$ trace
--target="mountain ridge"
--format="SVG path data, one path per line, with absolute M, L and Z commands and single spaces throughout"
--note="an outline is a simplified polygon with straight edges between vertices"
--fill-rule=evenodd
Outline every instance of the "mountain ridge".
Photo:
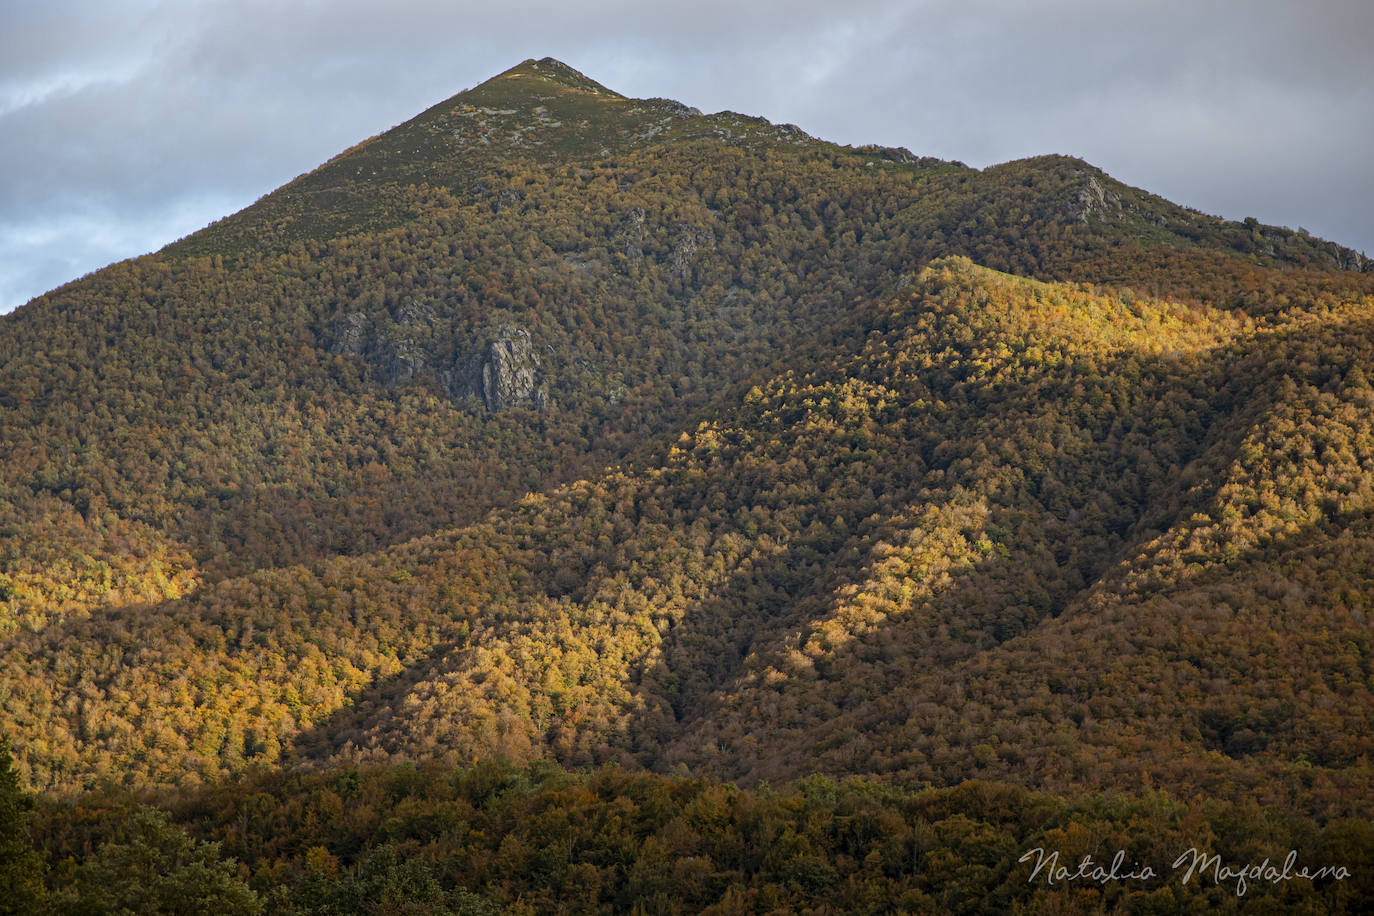
M 842 147 L 814 139 L 793 125 L 774 125 L 766 120 L 729 111 L 707 114 L 668 99 L 631 99 L 616 93 L 554 58 L 529 59 L 468 90 L 440 102 L 398 126 L 360 143 L 274 192 L 310 195 L 316 209 L 324 196 L 346 194 L 352 176 L 341 175 L 345 161 L 369 182 L 417 178 L 446 186 L 460 195 L 468 190 L 478 171 L 472 168 L 440 169 L 425 177 L 398 147 L 410 143 L 422 144 L 409 154 L 426 153 L 421 161 L 432 165 L 463 151 L 468 159 L 492 145 L 540 160 L 539 146 L 560 157 L 602 157 L 629 142 L 650 142 L 661 133 L 665 139 L 707 136 L 728 144 L 779 141 L 868 156 L 859 161 L 885 166 L 968 167 L 885 147 Z M 1107 218 L 1127 212 L 1143 212 L 1143 220 L 1161 227 L 1177 223 L 1184 239 L 1227 225 L 1241 247 L 1283 259 L 1282 249 L 1311 245 L 1343 269 L 1370 270 L 1369 260 L 1353 250 L 1281 227 L 1227 221 L 1170 205 L 1161 213 L 1162 200 L 1116 182 L 1102 170 L 1076 159 L 1088 176 L 1069 207 L 1074 219 Z M 603 113 L 604 105 L 569 105 L 559 117 L 550 117 L 541 102 L 558 102 L 559 94 L 545 95 L 543 87 L 551 84 L 563 91 L 620 107 L 617 114 L 640 127 L 598 132 L 593 142 L 579 142 L 564 125 L 581 124 L 584 130 L 591 121 L 576 115 Z M 993 169 L 1051 166 L 1068 157 L 1045 155 L 987 167 Z M 540 127 L 556 123 L 560 136 L 539 140 Z M 694 131 L 666 127 L 685 118 L 702 126 Z M 380 160 L 356 161 L 369 149 L 380 153 Z M 534 114 L 534 122 L 510 118 L 527 110 Z M 169 246 L 198 250 L 184 239 Z M 660 117 L 650 118 L 645 105 L 655 106 Z

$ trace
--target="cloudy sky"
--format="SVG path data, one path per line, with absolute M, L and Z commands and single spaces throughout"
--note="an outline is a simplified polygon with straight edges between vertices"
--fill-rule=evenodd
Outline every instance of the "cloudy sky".
M 529 57 L 554 56 L 627 96 L 668 96 L 709 111 L 727 108 L 798 124 L 812 134 L 840 142 L 894 145 L 979 166 L 1050 151 L 1081 156 L 1120 179 L 1208 213 L 1299 227 L 1374 255 L 1374 4 L 1367 0 L 707 0 L 656 4 L 648 0 L 498 0 L 0 0 L 0 313 L 92 269 L 157 248 L 239 208 L 345 148 Z

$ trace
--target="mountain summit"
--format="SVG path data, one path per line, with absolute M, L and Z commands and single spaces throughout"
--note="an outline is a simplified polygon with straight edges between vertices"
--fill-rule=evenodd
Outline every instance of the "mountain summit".
M 493 78 L 478 88 L 487 87 L 496 82 L 515 79 L 524 80 L 536 80 L 562 88 L 616 98 L 625 98 L 610 90 L 563 62 L 551 57 L 546 57 L 539 60 L 528 59 Z
M 589 912 L 660 900 L 659 911 L 760 911 L 825 903 L 835 911 L 996 910 L 1034 894 L 1014 856 L 1031 846 L 1126 844 L 1146 858 L 1201 830 L 1238 863 L 1276 853 L 1254 836 L 1369 862 L 1374 719 L 1368 596 L 1374 593 L 1374 273 L 1349 249 L 1282 228 L 1218 220 L 1122 184 L 1082 160 L 1048 155 L 978 170 L 896 149 L 840 146 L 766 119 L 623 96 L 552 59 L 525 62 L 344 153 L 239 212 L 163 250 L 92 274 L 0 319 L 0 721 L 26 785 L 50 798 L 155 791 L 250 863 L 255 887 L 314 912 L 384 874 L 442 896 L 472 886 L 502 903 L 583 899 Z M 46 815 L 54 862 L 76 861 L 101 840 L 55 807 Z M 1327 885 L 1275 889 L 1315 911 Z M 723 783 L 790 785 L 743 796 Z
M 553 58 L 526 61 L 423 112 L 415 118 L 358 145 L 236 215 L 173 246 L 185 253 L 229 252 L 260 246 L 267 239 L 326 238 L 362 229 L 375 230 L 402 223 L 407 215 L 406 190 L 420 185 L 446 189 L 462 197 L 491 184 L 481 177 L 517 161 L 545 168 L 603 162 L 660 148 L 699 145 L 746 149 L 759 156 L 781 151 L 789 159 L 810 151 L 869 169 L 960 170 L 976 202 L 956 204 L 956 210 L 1004 205 L 1035 221 L 1094 223 L 1098 229 L 1116 229 L 1126 242 L 1179 248 L 1203 242 L 1256 256 L 1264 263 L 1316 264 L 1364 272 L 1372 263 L 1357 252 L 1283 228 L 1220 221 L 1125 186 L 1080 160 L 1049 156 L 993 167 L 990 176 L 902 149 L 840 147 L 814 138 L 795 126 L 727 111 L 709 115 L 670 99 L 628 99 Z M 1016 199 L 988 200 L 985 193 L 994 186 Z M 958 221 L 959 214 L 951 211 L 942 218 Z

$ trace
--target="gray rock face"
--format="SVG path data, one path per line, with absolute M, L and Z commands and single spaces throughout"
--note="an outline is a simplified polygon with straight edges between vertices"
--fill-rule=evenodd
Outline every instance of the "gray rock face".
M 458 358 L 451 368 L 439 373 L 440 384 L 452 399 L 480 398 L 488 410 L 494 412 L 518 406 L 531 406 L 541 411 L 548 408 L 550 401 L 544 382 L 543 366 L 529 331 L 518 327 L 501 327 L 496 337 L 487 344 L 483 352 Z
M 635 207 L 627 216 L 617 233 L 617 238 L 622 244 L 626 255 L 633 260 L 637 260 L 643 257 L 642 246 L 647 235 L 646 220 L 647 214 L 643 208 Z
M 702 116 L 701 110 L 672 99 L 656 97 L 644 100 L 657 106 L 673 116 L 683 118 Z
M 384 337 L 378 340 L 369 360 L 377 370 L 384 386 L 391 387 L 407 383 L 423 373 L 428 366 L 428 355 L 423 347 L 411 339 L 399 335 Z
M 1119 216 L 1122 212 L 1122 204 L 1120 196 L 1105 189 L 1095 176 L 1090 176 L 1070 207 L 1070 211 L 1080 222 L 1087 223 L 1090 218 L 1104 219 L 1114 215 Z
M 672 275 L 679 278 L 685 278 L 690 274 L 692 262 L 696 259 L 697 247 L 695 236 L 689 233 L 684 233 L 679 239 L 672 250 L 669 257 L 669 268 Z
M 411 381 L 426 370 L 430 361 L 430 355 L 424 341 L 433 325 L 434 315 L 432 306 L 408 300 L 399 307 L 394 318 L 388 321 L 385 315 L 375 319 L 362 311 L 347 313 L 333 328 L 328 349 L 332 354 L 361 357 L 371 366 L 384 386 L 391 387 Z
M 489 345 L 486 359 L 481 368 L 481 395 L 488 409 L 494 412 L 524 403 L 542 408 L 547 402 L 547 397 L 539 386 L 539 360 L 528 331 L 522 328 L 503 328 L 500 336 Z
M 330 328 L 326 346 L 331 354 L 360 358 L 372 369 L 375 378 L 387 388 L 427 379 L 437 383 L 452 399 L 480 398 L 488 410 L 494 412 L 518 406 L 532 406 L 542 411 L 550 405 L 541 362 L 529 330 L 516 326 L 503 326 L 475 350 L 462 347 L 451 363 L 439 353 L 451 352 L 437 331 L 434 307 L 417 301 L 402 304 L 393 315 L 370 316 L 362 311 L 347 313 Z
M 1374 272 L 1374 259 L 1368 258 L 1364 254 L 1345 247 L 1332 244 L 1333 250 L 1332 259 L 1338 269 L 1357 272 Z
M 872 144 L 857 147 L 856 150 L 862 154 L 874 156 L 884 161 L 928 167 L 952 165 L 963 167 L 963 163 L 953 160 L 947 162 L 936 157 L 918 156 L 906 147 L 889 147 Z
M 677 240 L 669 254 L 668 265 L 670 273 L 675 277 L 682 279 L 689 278 L 700 246 L 710 246 L 714 244 L 714 237 L 709 231 L 681 223 Z
M 361 356 L 368 344 L 371 333 L 371 322 L 367 315 L 362 312 L 353 312 L 344 316 L 334 329 L 328 350 L 332 355 Z
M 413 300 L 408 300 L 400 306 L 396 313 L 396 322 L 402 326 L 425 325 L 432 325 L 435 320 L 435 312 L 431 305 Z

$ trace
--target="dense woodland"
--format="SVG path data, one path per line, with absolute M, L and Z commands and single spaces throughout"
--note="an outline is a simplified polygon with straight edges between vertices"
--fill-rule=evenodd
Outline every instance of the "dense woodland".
M 0 733 L 0 815 L 17 846 L 1 879 L 34 911 L 141 912 L 136 868 L 167 874 L 162 900 L 214 899 L 220 912 L 1023 912 L 1358 911 L 1370 904 L 1374 837 L 1374 628 L 1374 276 L 1362 256 L 1297 231 L 1214 219 L 1125 186 L 1079 160 L 1050 156 L 979 170 L 888 149 L 839 147 L 760 119 L 620 96 L 553 61 L 528 62 L 358 146 L 250 207 L 158 253 L 113 266 L 41 297 L 0 322 Z M 1066 859 L 1122 849 L 1160 872 L 1192 845 L 1244 863 L 1287 854 L 1353 871 L 1352 879 L 1232 888 L 1175 882 L 1030 884 L 1020 853 L 1056 843 Z

